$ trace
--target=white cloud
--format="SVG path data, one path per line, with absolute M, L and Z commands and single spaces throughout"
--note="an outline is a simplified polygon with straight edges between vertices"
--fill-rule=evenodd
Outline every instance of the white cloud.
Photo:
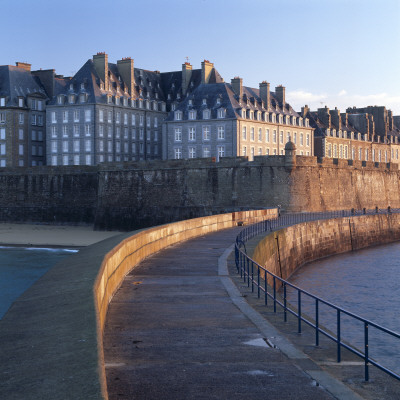
M 347 93 L 347 91 L 343 89 L 344 90 L 341 90 L 338 94 L 338 96 L 345 96 Z

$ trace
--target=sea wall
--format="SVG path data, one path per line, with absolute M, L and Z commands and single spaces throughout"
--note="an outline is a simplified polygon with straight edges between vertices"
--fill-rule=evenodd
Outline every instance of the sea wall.
M 367 247 L 396 241 L 400 240 L 400 214 L 377 214 L 375 215 L 368 215 L 307 222 L 287 227 L 271 233 L 259 242 L 253 253 L 253 259 L 268 270 L 281 278 L 286 279 L 298 268 L 306 263 L 331 255 L 342 253 Z
M 390 164 L 296 156 L 296 168 L 287 168 L 284 156 L 258 156 L 250 163 L 246 157 L 223 158 L 217 163 L 210 159 L 176 160 L 98 165 L 94 167 L 40 167 L 5 169 L 0 172 L 0 221 L 90 224 L 101 230 L 111 230 L 116 229 L 128 231 L 186 219 L 231 212 L 280 206 L 286 211 L 321 211 L 343 209 L 400 207 L 400 175 L 397 164 Z

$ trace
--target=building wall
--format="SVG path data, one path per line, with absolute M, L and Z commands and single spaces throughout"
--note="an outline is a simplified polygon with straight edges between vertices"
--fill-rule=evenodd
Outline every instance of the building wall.
M 316 157 L 306 157 L 296 156 L 296 168 L 288 168 L 284 156 L 269 157 L 256 156 L 254 162 L 248 162 L 246 158 L 225 158 L 218 162 L 207 160 L 185 160 L 155 161 L 151 163 L 114 163 L 93 167 L 44 167 L 11 169 L 0 172 L 0 221 L 29 221 L 59 223 L 63 222 L 93 224 L 99 229 L 117 229 L 130 230 L 190 218 L 235 211 L 280 206 L 287 211 L 319 211 L 358 208 L 400 208 L 400 173 L 396 164 L 326 159 L 318 161 Z

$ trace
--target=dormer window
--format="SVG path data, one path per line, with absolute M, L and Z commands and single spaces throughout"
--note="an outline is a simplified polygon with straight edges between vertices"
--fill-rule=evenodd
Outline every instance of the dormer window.
M 191 99 L 188 100 L 188 105 L 191 106 L 193 105 L 193 100 Z
M 272 123 L 276 123 L 276 114 L 271 114 L 271 121 Z
M 226 112 L 227 111 L 223 108 L 219 108 L 221 109 L 218 109 L 218 118 L 225 118 Z
M 177 94 L 177 99 L 180 100 L 181 96 L 180 97 L 180 93 Z
M 330 136 L 330 130 L 328 127 L 326 130 L 326 136 Z
M 23 107 L 24 105 L 24 100 L 21 96 L 19 99 L 18 97 L 18 105 L 19 107 Z
M 207 105 L 207 100 L 204 98 L 202 101 L 202 105 Z
M 345 138 L 346 140 L 347 136 L 347 131 L 343 131 L 343 138 Z
M 5 107 L 5 97 L 0 97 L 0 105 L 1 107 Z
M 196 118 L 196 112 L 195 110 L 191 110 L 190 112 L 189 110 L 189 119 L 191 120 L 195 120 Z
M 289 122 L 289 116 L 285 116 L 285 124 L 287 124 L 288 126 Z
M 203 113 L 203 119 L 209 119 L 210 117 L 210 110 L 204 110 Z
M 176 107 L 175 103 L 174 102 L 171 106 L 171 110 L 174 111 L 175 111 Z
M 109 95 L 107 97 L 107 103 L 110 104 L 112 103 L 112 97 L 113 96 Z
M 104 90 L 104 83 L 100 83 L 100 89 L 103 90 Z
M 254 119 L 254 112 L 253 111 L 249 111 L 249 119 Z
M 292 125 L 296 125 L 296 119 L 298 119 L 294 116 L 292 116 Z
M 150 110 L 151 102 L 148 100 L 146 100 L 146 107 L 149 111 Z
M 182 120 L 182 111 L 176 111 L 175 114 L 175 120 Z
M 139 108 L 143 108 L 143 99 L 139 99 Z
M 220 105 L 221 103 L 221 99 L 218 97 L 216 100 L 216 105 Z
M 336 137 L 336 131 L 334 128 L 332 131 L 332 136 L 335 137 Z
M 85 88 L 85 84 L 83 83 L 82 82 L 80 86 L 81 90 L 84 90 Z
M 171 100 L 171 95 L 169 92 L 167 99 L 167 100 Z
M 303 125 L 303 119 L 301 118 L 299 118 L 299 126 L 302 127 Z
M 155 98 L 158 99 L 159 95 L 158 97 L 158 92 L 155 93 Z
M 279 123 L 282 124 L 283 122 L 283 116 L 281 115 L 279 115 Z
M 362 134 L 358 133 L 357 138 L 359 140 L 361 140 L 361 135 Z
M 68 100 L 69 104 L 74 104 L 75 102 L 75 96 L 72 94 L 68 96 Z
M 80 94 L 80 103 L 82 103 L 86 102 L 86 94 Z
M 120 105 L 120 97 L 116 96 L 115 99 L 115 103 L 116 105 Z
M 309 127 L 309 121 L 306 117 L 305 122 L 305 126 L 308 127 Z
M 64 100 L 63 96 L 59 95 L 57 99 L 57 103 L 59 104 L 63 104 Z
M 155 100 L 153 103 L 153 109 L 154 111 L 158 111 L 158 104 Z
M 123 99 L 123 105 L 126 106 L 128 105 L 128 100 L 125 96 Z
M 73 84 L 71 82 L 69 89 L 70 87 L 70 90 L 73 90 Z
M 265 122 L 269 122 L 269 114 L 266 112 L 264 112 L 264 120 Z
M 164 113 L 166 110 L 166 105 L 163 101 L 162 106 L 161 108 Z

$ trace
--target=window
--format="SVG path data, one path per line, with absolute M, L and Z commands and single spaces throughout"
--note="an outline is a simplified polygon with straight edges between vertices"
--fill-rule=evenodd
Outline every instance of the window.
M 52 156 L 51 159 L 51 165 L 55 166 L 56 164 L 57 166 L 57 156 Z
M 5 99 L 6 98 L 2 97 L 0 99 L 0 105 L 1 107 L 5 107 Z
M 290 138 L 291 138 L 290 131 L 287 131 L 287 135 L 286 142 L 289 142 Z
M 68 137 L 68 127 L 66 126 L 62 126 L 62 131 L 63 137 Z
M 179 146 L 178 148 L 175 148 L 174 151 L 174 158 L 177 159 L 181 159 L 182 157 L 182 150 Z
M 147 123 L 147 127 L 150 128 L 151 126 L 151 118 L 148 116 L 146 119 Z
M 36 99 L 31 99 L 31 109 L 33 110 L 37 110 L 37 103 Z
M 124 142 L 124 153 L 128 153 L 129 149 L 129 145 L 128 142 Z
M 104 142 L 105 141 L 101 140 L 99 142 L 99 151 L 102 152 L 104 151 Z
M 141 115 L 139 117 L 139 125 L 142 126 L 144 125 L 144 117 L 145 116 Z
M 156 116 L 154 119 L 154 128 L 157 128 L 158 126 L 158 119 Z
M 104 136 L 104 127 L 105 126 L 101 125 L 99 127 L 99 136 L 102 137 Z
M 52 142 L 51 140 L 51 151 L 54 153 L 58 152 L 57 151 L 57 141 L 53 140 Z
M 189 127 L 188 132 L 188 140 L 191 141 L 195 141 L 196 139 L 196 132 L 195 127 Z
M 217 146 L 217 150 L 218 158 L 219 159 L 225 156 L 225 146 Z
M 86 165 L 91 165 L 91 155 L 86 155 L 85 157 L 85 161 Z
M 246 140 L 247 138 L 247 129 L 244 125 L 242 128 L 242 134 L 243 140 Z
M 243 156 L 247 156 L 247 147 L 245 146 L 243 146 Z
M 271 114 L 271 121 L 272 123 L 276 123 L 276 114 Z
M 224 126 L 218 126 L 217 131 L 219 141 L 220 140 L 224 140 L 225 138 L 225 130 Z
M 68 96 L 68 101 L 71 105 L 72 104 L 75 102 L 75 96 L 72 94 Z M 68 165 L 67 163 L 66 165 Z
M 68 142 L 69 141 L 63 141 L 62 144 L 62 148 L 63 152 L 68 152 L 68 147 L 69 149 Z
M 258 155 L 262 155 L 262 149 L 260 146 L 258 149 Z
M 339 158 L 343 158 L 343 147 L 341 143 L 339 146 Z
M 118 141 L 116 141 L 116 152 L 119 153 L 121 152 L 121 143 Z
M 135 154 L 136 152 L 136 143 L 132 143 L 132 153 Z
M 210 140 L 210 126 L 203 126 L 203 140 Z
M 303 145 L 303 134 L 304 133 L 300 132 L 300 145 Z
M 37 115 L 35 114 L 34 113 L 31 117 L 31 124 L 33 125 L 37 125 Z
M 255 140 L 255 129 L 256 128 L 252 127 L 250 129 L 250 140 L 253 141 Z
M 90 125 L 86 124 L 85 127 L 85 134 L 86 136 L 90 136 Z
M 192 146 L 191 147 L 190 146 L 188 150 L 189 156 L 189 158 L 195 158 L 196 156 L 196 148 Z
M 368 150 L 368 149 L 365 149 L 365 161 L 368 161 L 368 155 L 369 157 Z
M 206 157 L 207 158 L 211 156 L 211 154 L 210 147 L 206 146 L 204 147 L 203 148 L 203 157 Z
M 178 141 L 182 141 L 182 129 L 181 127 L 177 127 L 176 129 L 175 127 L 175 134 L 174 138 L 176 138 L 173 140 Z
M 63 123 L 67 123 L 68 121 L 68 111 L 63 111 Z
M 1 155 L 5 155 L 6 153 L 6 144 L 0 144 L 0 153 Z
M 63 165 L 68 165 L 68 157 L 69 156 L 65 155 L 63 157 Z
M 273 143 L 277 143 L 277 131 L 275 130 L 273 130 Z
M 258 141 L 262 141 L 262 128 L 259 128 L 258 131 Z
M 121 114 L 122 113 L 118 112 L 116 114 L 116 124 L 120 124 L 121 120 Z
M 56 126 L 52 126 L 51 129 L 51 135 L 53 138 L 57 137 L 57 128 Z
M 266 129 L 265 134 L 265 140 L 268 144 L 270 141 L 270 133 L 269 129 Z
M 24 146 L 25 145 L 21 144 L 19 146 L 19 155 L 23 155 L 24 153 Z
M 126 127 L 124 127 L 124 139 L 128 139 L 128 128 Z
M 115 99 L 115 103 L 116 105 L 120 105 L 120 97 L 116 96 Z
M 280 133 L 279 140 L 282 145 L 283 143 L 284 138 L 283 135 L 283 131 L 280 131 Z
M 128 125 L 128 114 L 126 113 L 124 113 L 124 125 Z
M 73 132 L 74 136 L 79 136 L 79 125 L 74 125 L 73 128 Z
M 91 141 L 89 140 L 85 140 L 85 150 L 86 152 L 91 151 Z
M 78 140 L 74 140 L 73 142 L 73 146 L 74 152 L 79 152 L 80 150 L 80 141 Z
M 134 126 L 136 123 L 136 116 L 137 115 L 133 114 L 131 116 L 131 124 Z
M 90 122 L 91 120 L 91 110 L 85 110 L 85 122 Z
M 225 109 L 221 108 L 219 109 L 218 110 L 218 118 L 225 118 L 225 113 L 226 115 Z
M 142 128 L 140 128 L 139 135 L 139 139 L 142 140 L 144 139 L 144 129 Z
M 120 127 L 116 127 L 116 136 L 115 134 L 116 138 L 120 138 Z
M 74 122 L 79 122 L 79 110 L 75 110 L 74 113 Z M 100 122 L 103 122 L 103 111 L 101 111 L 101 118 Z
M 346 144 L 344 147 L 344 158 L 347 159 L 348 157 L 348 147 Z
M 39 126 L 43 126 L 43 117 L 42 115 L 38 115 L 37 118 L 37 123 Z
M 195 120 L 196 118 L 196 111 L 192 110 L 190 111 L 189 112 L 189 120 Z
M 73 164 L 75 165 L 79 165 L 79 163 L 80 159 L 79 161 L 80 156 L 78 155 L 74 155 L 73 160 Z
M 23 129 L 19 129 L 18 133 L 19 131 L 19 140 L 23 140 L 24 138 L 24 133 Z
M 0 123 L 3 123 L 4 125 L 5 121 L 5 114 L 6 113 L 2 112 L 0 114 Z
M 310 135 L 308 132 L 306 135 L 306 146 L 309 147 L 310 145 Z
M 269 155 L 270 154 L 270 150 L 268 147 L 266 150 L 266 153 L 264 154 Z
M 108 111 L 108 123 L 112 123 L 112 111 Z
M 293 140 L 294 144 L 297 144 L 297 132 L 294 132 L 293 135 Z
M 158 141 L 158 131 L 154 131 L 154 141 Z
M 182 120 L 182 112 L 180 111 L 176 111 L 175 114 L 175 120 Z
M 254 160 L 255 151 L 254 147 L 251 147 L 251 160 Z
M 134 127 L 131 132 L 131 136 L 132 140 L 135 140 L 136 138 L 136 130 Z
M 150 141 L 151 139 L 151 131 L 149 130 L 147 131 L 146 132 L 146 137 L 147 141 Z
M 19 123 L 19 124 L 23 124 L 24 122 L 24 115 L 23 113 L 19 113 L 18 117 Z
M 108 126 L 108 130 L 107 135 L 110 139 L 113 135 L 113 131 L 112 126 Z
M 359 151 L 359 160 L 362 160 L 362 149 L 360 146 Z
M 107 143 L 107 150 L 110 154 L 112 151 L 112 142 L 110 139 Z
M 208 110 L 204 110 L 203 113 L 203 119 L 209 119 L 210 117 L 210 111 Z

